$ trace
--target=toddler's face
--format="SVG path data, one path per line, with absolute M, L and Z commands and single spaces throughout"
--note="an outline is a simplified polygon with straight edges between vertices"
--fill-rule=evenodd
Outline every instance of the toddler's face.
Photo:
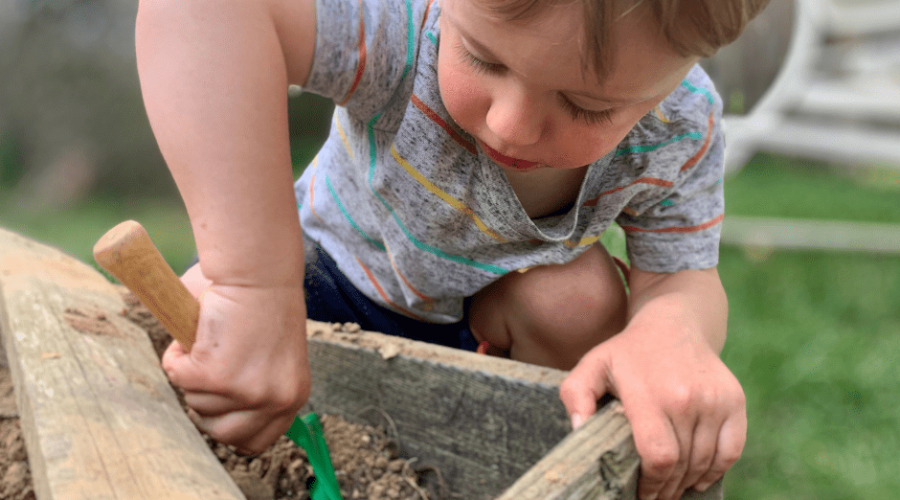
M 583 47 L 581 6 L 576 2 L 549 7 L 532 19 L 513 22 L 500 21 L 487 7 L 490 0 L 441 0 L 442 9 L 438 75 L 442 99 L 454 122 L 476 139 L 482 151 L 503 168 L 524 171 L 547 167 L 565 169 L 582 167 L 602 157 L 617 145 L 639 120 L 677 87 L 697 59 L 681 57 L 673 52 L 647 19 L 648 13 L 636 10 L 618 22 L 610 37 L 614 53 L 612 70 L 604 81 L 598 81 L 592 70 L 582 71 Z

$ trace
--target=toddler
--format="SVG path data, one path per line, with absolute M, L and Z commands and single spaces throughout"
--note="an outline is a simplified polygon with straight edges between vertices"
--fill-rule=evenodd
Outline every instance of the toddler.
M 640 498 L 677 499 L 687 488 L 706 489 L 740 457 L 746 434 L 745 399 L 740 385 L 718 357 L 725 341 L 727 302 L 716 269 L 723 208 L 721 101 L 697 61 L 735 39 L 767 0 L 180 0 L 141 0 L 137 25 L 138 67 L 148 115 L 162 151 L 186 204 L 201 261 L 182 278 L 202 302 L 197 341 L 189 354 L 173 343 L 162 364 L 172 382 L 184 389 L 191 417 L 200 430 L 251 453 L 261 451 L 285 431 L 309 393 L 305 319 L 360 322 L 362 328 L 467 349 L 480 345 L 522 361 L 571 370 L 559 392 L 575 428 L 596 410 L 596 401 L 607 392 L 621 398 L 642 460 Z M 336 107 L 329 139 L 298 182 L 292 183 L 285 90 L 290 83 L 334 100 Z M 630 264 L 625 285 L 614 262 L 598 240 L 614 220 L 626 231 Z

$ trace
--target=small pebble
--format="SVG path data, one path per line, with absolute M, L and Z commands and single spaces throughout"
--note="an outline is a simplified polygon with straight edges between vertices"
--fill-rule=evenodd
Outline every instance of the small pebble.
M 406 462 L 402 459 L 398 459 L 390 462 L 388 466 L 388 470 L 395 473 L 399 472 L 403 469 Z

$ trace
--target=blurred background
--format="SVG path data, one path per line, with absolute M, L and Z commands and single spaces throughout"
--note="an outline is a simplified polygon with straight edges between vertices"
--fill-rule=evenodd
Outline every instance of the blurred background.
M 718 85 L 727 110 L 728 172 L 725 182 L 727 205 L 719 270 L 730 299 L 729 340 L 722 357 L 743 383 L 747 395 L 750 432 L 744 456 L 725 480 L 729 499 L 895 499 L 900 488 L 900 385 L 898 379 L 900 335 L 900 0 L 774 0 L 739 41 L 703 63 Z M 183 269 L 195 253 L 188 219 L 156 146 L 143 110 L 135 67 L 133 32 L 136 3 L 119 0 L 0 0 L 0 226 L 63 249 L 88 263 L 92 245 L 109 228 L 126 218 L 142 221 L 174 269 Z M 293 89 L 288 95 L 295 174 L 299 174 L 326 136 L 332 104 Z M 621 253 L 622 236 L 612 229 L 605 240 Z

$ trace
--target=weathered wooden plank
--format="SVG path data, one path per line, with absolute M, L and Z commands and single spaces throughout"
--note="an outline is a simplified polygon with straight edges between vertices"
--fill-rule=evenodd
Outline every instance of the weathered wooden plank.
M 636 497 L 640 464 L 628 422 L 618 401 L 611 401 L 605 405 L 580 428 L 569 435 L 496 500 L 613 500 L 632 499 Z M 682 500 L 720 500 L 724 497 L 722 481 L 718 481 L 705 492 L 690 490 L 683 495 Z
M 618 402 L 613 402 L 606 405 L 580 428 L 578 432 L 573 433 L 501 495 L 496 500 L 542 500 L 619 499 L 635 497 L 640 463 L 634 445 L 628 423 Z
M 568 428 L 566 414 L 556 395 L 564 372 L 370 332 L 334 333 L 329 325 L 310 322 L 310 356 L 313 379 L 310 408 L 321 413 L 337 413 L 349 418 L 384 424 L 383 415 L 390 417 L 389 431 L 396 429 L 404 456 L 418 457 L 419 463 L 438 467 L 446 483 L 463 498 L 475 500 L 491 498 L 511 484 L 567 434 Z
M 35 483 L 35 490 L 41 500 L 122 499 L 240 499 L 244 498 L 183 412 L 160 367 L 145 333 L 120 315 L 125 306 L 116 288 L 89 266 L 58 251 L 0 229 L 0 323 L 15 384 L 17 401 Z
M 629 426 L 618 402 L 611 402 L 577 431 L 571 434 L 564 409 L 558 397 L 558 388 L 566 372 L 369 332 L 334 332 L 330 325 L 310 321 L 310 353 L 313 381 L 310 409 L 383 425 L 398 435 L 402 453 L 438 468 L 454 494 L 472 500 L 493 498 L 508 489 L 499 499 L 549 500 L 634 499 L 638 461 Z M 710 500 L 722 498 L 721 482 L 703 494 L 693 492 L 684 498 Z

